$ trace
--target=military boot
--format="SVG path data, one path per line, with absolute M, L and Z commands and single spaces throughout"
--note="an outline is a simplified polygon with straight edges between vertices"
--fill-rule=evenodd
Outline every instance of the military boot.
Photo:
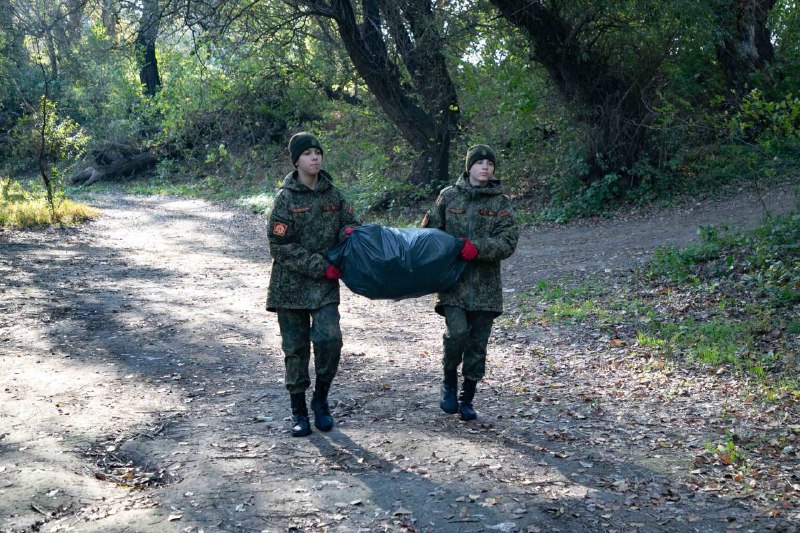
M 311 406 L 315 416 L 314 425 L 320 430 L 326 432 L 330 431 L 334 425 L 334 421 L 329 409 L 328 398 L 330 383 L 325 382 L 317 379 L 314 392 L 312 398 Z
M 443 380 L 441 384 L 441 396 L 440 407 L 445 413 L 452 414 L 456 413 L 458 410 L 457 393 L 457 376 L 456 372 L 445 372 Z
M 292 424 L 293 422 L 292 433 L 292 437 L 301 437 L 310 435 L 312 432 L 309 419 L 305 396 L 305 392 L 299 393 L 291 393 L 290 395 L 292 415 Z
M 476 419 L 477 415 L 473 408 L 472 403 L 476 390 L 477 382 L 469 379 L 465 378 L 459 395 L 458 404 L 458 412 L 461 420 L 468 421 Z

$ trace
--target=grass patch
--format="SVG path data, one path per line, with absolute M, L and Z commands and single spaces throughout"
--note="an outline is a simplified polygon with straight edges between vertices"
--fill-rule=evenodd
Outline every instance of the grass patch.
M 0 227 L 22 229 L 54 225 L 66 226 L 80 224 L 100 216 L 100 211 L 88 205 L 67 200 L 61 200 L 53 213 L 44 199 L 25 199 L 21 200 L 0 201 Z
M 541 280 L 533 291 L 527 291 L 513 297 L 516 310 L 517 320 L 531 323 L 550 322 L 575 322 L 580 323 L 590 321 L 600 327 L 618 322 L 628 316 L 637 316 L 645 312 L 638 303 L 621 297 L 598 280 L 593 278 L 579 284 L 566 282 L 562 283 L 552 283 Z
M 234 201 L 234 205 L 241 207 L 255 214 L 265 214 L 270 210 L 273 204 L 275 196 L 274 194 L 269 194 L 263 193 L 250 196 L 243 196 Z
M 616 287 L 600 280 L 562 282 L 555 284 L 540 282 L 534 290 L 516 295 L 510 301 L 515 311 L 506 320 L 518 323 L 543 324 L 550 322 L 573 322 L 605 333 L 612 332 L 631 345 L 676 364 L 688 364 L 714 368 L 725 366 L 734 371 L 756 378 L 763 398 L 800 396 L 797 377 L 800 366 L 797 339 L 800 329 L 797 306 L 800 301 L 800 215 L 793 213 L 769 220 L 764 226 L 749 234 L 727 234 L 725 228 L 702 228 L 702 243 L 685 249 L 664 249 L 656 253 L 648 267 Z
M 93 184 L 88 188 L 78 187 L 69 187 L 66 192 L 72 197 L 79 198 L 86 194 L 90 195 L 97 194 L 122 194 L 168 196 L 198 198 L 209 198 L 208 190 L 204 187 L 203 182 L 171 182 L 164 178 L 154 176 L 149 179 L 124 182 L 101 182 Z

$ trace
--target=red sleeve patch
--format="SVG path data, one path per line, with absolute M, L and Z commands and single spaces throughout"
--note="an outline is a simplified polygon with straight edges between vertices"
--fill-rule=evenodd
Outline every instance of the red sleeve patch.
M 506 217 L 510 216 L 510 211 L 504 210 L 506 211 L 501 211 L 499 214 L 500 217 Z
M 273 226 L 272 234 L 279 236 L 284 236 L 288 230 L 288 226 L 286 224 L 279 222 L 275 222 Z

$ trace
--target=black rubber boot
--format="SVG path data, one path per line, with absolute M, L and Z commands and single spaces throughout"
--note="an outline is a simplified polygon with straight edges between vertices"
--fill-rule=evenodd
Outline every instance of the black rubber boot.
M 472 405 L 472 403 L 476 390 L 477 382 L 466 378 L 465 377 L 459 397 L 458 412 L 461 420 L 468 421 L 477 419 L 477 415 Z
M 445 373 L 441 386 L 441 396 L 440 407 L 445 413 L 454 414 L 458 411 L 457 390 L 457 374 L 455 373 Z
M 305 396 L 305 392 L 300 393 L 291 393 L 290 395 L 292 415 L 292 424 L 293 422 L 292 433 L 292 437 L 302 437 L 310 435 L 312 432 L 309 419 Z
M 330 431 L 333 427 L 334 421 L 329 409 L 328 398 L 330 383 L 325 382 L 317 379 L 314 392 L 312 398 L 311 406 L 315 416 L 314 425 L 320 430 L 326 432 Z

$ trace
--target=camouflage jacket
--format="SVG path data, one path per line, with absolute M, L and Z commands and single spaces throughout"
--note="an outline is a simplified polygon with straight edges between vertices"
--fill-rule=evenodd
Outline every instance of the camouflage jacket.
M 267 298 L 267 309 L 275 312 L 278 308 L 299 309 L 316 309 L 328 304 L 339 302 L 339 282 L 327 279 L 323 273 L 328 264 L 324 254 L 344 237 L 344 229 L 348 226 L 359 225 L 352 206 L 332 183 L 332 179 L 327 172 L 321 171 L 316 188 L 312 190 L 297 180 L 297 170 L 285 177 L 269 214 L 269 249 L 273 262 Z
M 501 315 L 503 309 L 500 261 L 509 257 L 514 253 L 519 238 L 509 197 L 504 195 L 499 181 L 493 180 L 485 187 L 474 187 L 469 184 L 467 175 L 462 175 L 455 184 L 442 190 L 433 209 L 426 214 L 422 222 L 423 227 L 439 228 L 459 238 L 464 237 L 470 240 L 478 250 L 477 258 L 470 262 L 458 282 L 447 290 L 437 293 L 434 300 L 435 310 L 442 315 L 444 305 L 458 306 L 469 311 L 489 311 Z

